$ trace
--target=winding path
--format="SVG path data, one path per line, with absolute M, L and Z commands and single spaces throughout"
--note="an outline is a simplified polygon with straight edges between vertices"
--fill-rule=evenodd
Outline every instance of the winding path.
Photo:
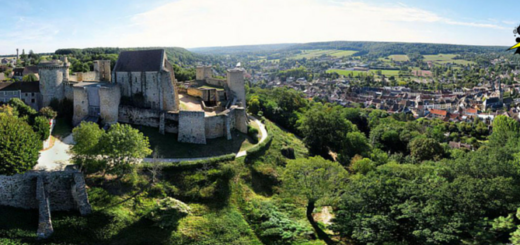
M 217 156 L 213 156 L 213 157 L 190 158 L 163 158 L 155 159 L 161 162 L 171 162 L 192 161 L 205 160 L 210 159 L 215 157 Z M 268 134 L 264 124 L 258 119 L 257 118 L 253 116 L 249 116 L 251 120 L 255 122 L 259 125 L 261 134 L 261 138 L 257 144 L 257 145 L 263 142 L 267 139 Z M 242 157 L 247 155 L 247 150 L 244 150 L 237 153 L 236 157 Z M 151 162 L 155 160 L 152 158 L 145 158 L 144 157 L 143 162 Z
M 65 170 L 65 167 L 71 164 L 70 160 L 71 156 L 69 153 L 70 146 L 73 144 L 73 140 L 72 133 L 62 140 L 56 138 L 53 146 L 49 149 L 40 152 L 40 154 L 37 165 L 34 166 L 33 170 L 46 171 L 61 171 Z
M 65 170 L 66 166 L 71 165 L 71 156 L 69 153 L 70 148 L 74 143 L 72 133 L 62 140 L 56 138 L 55 142 L 53 147 L 47 150 L 40 152 L 40 156 L 37 164 L 32 170 L 47 171 L 61 171 Z M 264 124 L 260 120 L 253 116 L 249 116 L 251 120 L 255 122 L 259 125 L 261 134 L 261 138 L 257 144 L 257 145 L 263 142 L 267 139 L 268 134 Z M 204 160 L 209 159 L 214 157 L 201 157 L 199 158 L 161 158 L 156 160 L 162 162 L 170 162 L 193 161 Z M 244 150 L 237 153 L 235 157 L 242 157 L 247 155 L 247 151 Z M 151 158 L 144 158 L 142 162 L 151 162 L 155 159 Z

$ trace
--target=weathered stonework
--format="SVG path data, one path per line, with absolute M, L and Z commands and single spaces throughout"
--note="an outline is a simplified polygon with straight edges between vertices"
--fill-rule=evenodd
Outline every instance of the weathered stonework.
M 179 126 L 178 141 L 181 142 L 191 143 L 198 144 L 206 144 L 205 127 L 205 113 L 202 111 L 179 111 Z
M 121 95 L 119 86 L 104 86 L 99 88 L 100 106 L 100 116 L 103 124 L 110 124 L 108 125 L 114 124 L 118 122 L 119 110 L 120 101 Z
M 39 238 L 46 238 L 52 234 L 53 230 L 51 220 L 51 211 L 64 211 L 77 210 L 83 215 L 91 213 L 91 207 L 89 203 L 83 176 L 80 172 L 74 171 L 63 171 L 61 172 L 31 172 L 10 176 L 0 175 L 0 206 L 8 206 L 26 209 L 39 209 L 39 222 L 37 234 Z

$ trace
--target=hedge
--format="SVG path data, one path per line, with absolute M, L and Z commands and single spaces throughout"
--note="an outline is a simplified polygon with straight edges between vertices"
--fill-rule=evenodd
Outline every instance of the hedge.
M 164 162 L 160 164 L 163 166 L 163 170 L 190 170 L 200 168 L 204 166 L 205 165 L 215 165 L 221 162 L 232 161 L 235 159 L 236 155 L 235 153 L 231 153 L 229 154 L 223 155 L 202 160 L 192 161 L 170 162 Z M 141 168 L 149 168 L 151 164 L 147 162 L 140 165 Z

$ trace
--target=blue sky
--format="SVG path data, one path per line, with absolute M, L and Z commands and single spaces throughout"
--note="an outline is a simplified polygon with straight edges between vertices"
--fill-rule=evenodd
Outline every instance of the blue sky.
M 139 0 L 91 0 L 87 1 L 35 0 L 23 0 L 9 1 L 1 0 L 0 21 L 2 25 L 0 37 L 0 54 L 12 54 L 16 48 L 41 52 L 52 52 L 59 48 L 162 46 L 197 47 L 343 40 L 420 42 L 510 46 L 514 44 L 513 30 L 520 22 L 520 10 L 514 5 L 514 1 L 501 1 L 497 4 L 490 1 L 443 0 L 425 1 L 407 0 L 393 1 L 375 0 L 367 1 L 345 0 Z

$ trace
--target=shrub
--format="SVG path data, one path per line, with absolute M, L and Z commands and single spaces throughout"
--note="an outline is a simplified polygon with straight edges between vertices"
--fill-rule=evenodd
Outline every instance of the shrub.
M 41 148 L 42 144 L 38 136 L 28 124 L 19 118 L 2 115 L 0 115 L 0 174 L 11 175 L 24 172 L 31 169 L 36 165 L 38 157 L 38 152 Z
M 150 220 L 154 221 L 157 226 L 163 229 L 168 228 L 176 228 L 180 219 L 186 216 L 191 213 L 190 207 L 186 204 L 180 201 L 170 197 L 166 197 L 158 202 L 158 204 L 151 210 L 147 216 Z
M 34 109 L 27 105 L 21 100 L 17 98 L 14 98 L 9 101 L 9 105 L 18 111 L 19 115 L 19 117 L 27 117 L 31 122 L 34 117 L 35 117 L 37 113 Z
M 41 141 L 44 141 L 48 139 L 50 135 L 50 123 L 48 118 L 41 116 L 39 116 L 34 119 L 34 122 L 32 126 L 34 131 L 38 134 Z
M 252 127 L 248 125 L 248 135 L 253 141 L 253 143 L 257 143 L 259 139 L 258 138 L 258 133 L 259 133 L 258 129 Z
M 50 120 L 56 118 L 57 114 L 56 110 L 55 112 L 51 107 L 44 107 L 40 109 L 40 115 L 45 117 Z

